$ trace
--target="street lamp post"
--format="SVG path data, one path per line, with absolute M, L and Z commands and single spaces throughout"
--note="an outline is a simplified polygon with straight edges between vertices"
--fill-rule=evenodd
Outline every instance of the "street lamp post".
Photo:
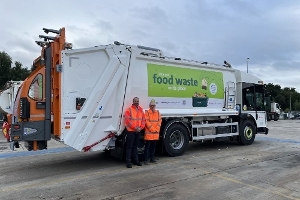
M 292 87 L 290 87 L 290 111 L 292 111 L 291 104 L 291 95 L 292 89 L 296 89 Z
M 290 114 L 292 110 L 291 101 L 291 96 L 292 90 L 295 90 L 297 88 L 290 87 Z
M 292 111 L 291 108 L 291 90 L 290 93 L 290 113 Z
M 248 60 L 251 58 L 247 58 L 247 74 L 248 72 Z

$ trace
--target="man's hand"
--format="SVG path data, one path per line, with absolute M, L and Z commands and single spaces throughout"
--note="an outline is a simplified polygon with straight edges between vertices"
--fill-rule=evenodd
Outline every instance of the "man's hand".
M 140 127 L 136 127 L 136 132 L 140 132 L 141 130 L 141 128 Z

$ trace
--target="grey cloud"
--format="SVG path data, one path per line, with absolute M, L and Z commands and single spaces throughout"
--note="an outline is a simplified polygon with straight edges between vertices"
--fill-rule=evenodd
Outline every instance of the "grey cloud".
M 15 35 L 11 34 L 9 38 L 12 38 L 7 40 L 0 46 L 1 50 L 5 51 L 12 57 L 13 61 L 13 62 L 18 61 L 22 63 L 24 67 L 28 67 L 30 68 L 34 59 L 39 56 L 40 51 L 40 47 L 35 44 L 35 39 L 25 32 L 23 35 L 23 37 L 19 37 Z
M 87 35 L 91 32 L 85 28 L 83 28 L 73 25 L 66 25 L 65 27 L 67 31 L 68 34 L 70 32 L 77 35 Z
M 140 29 L 133 29 L 133 30 L 129 32 L 128 41 L 128 42 L 134 40 L 138 41 L 142 43 L 146 42 L 148 35 L 149 34 L 145 31 Z
M 22 62 L 31 62 L 37 56 L 32 56 L 30 52 L 39 54 L 40 50 L 34 43 L 41 31 L 42 26 L 47 22 L 46 26 L 65 26 L 67 30 L 67 41 L 74 43 L 74 48 L 85 47 L 90 47 L 101 44 L 111 43 L 115 40 L 128 44 L 136 45 L 137 44 L 162 49 L 166 55 L 201 61 L 223 64 L 224 59 L 245 71 L 246 67 L 246 58 L 250 56 L 249 65 L 252 73 L 264 68 L 273 66 L 274 75 L 270 77 L 262 77 L 268 80 L 273 80 L 290 83 L 279 76 L 286 70 L 296 69 L 300 61 L 300 16 L 299 12 L 300 6 L 298 0 L 281 1 L 283 0 L 261 1 L 227 0 L 151 1 L 147 2 L 130 0 L 124 1 L 113 1 L 95 2 L 91 5 L 84 2 L 78 2 L 74 5 L 67 2 L 57 3 L 54 10 L 49 7 L 33 12 L 33 4 L 39 4 L 37 0 L 30 4 L 13 0 L 1 4 L 0 20 L 5 28 L 0 30 L 0 47 Z M 7 15 L 3 9 L 10 7 L 15 4 L 18 15 Z M 68 13 L 77 13 L 70 17 L 65 17 L 66 5 Z M 50 11 L 57 17 L 42 15 Z M 264 76 L 265 72 L 257 72 L 257 76 Z M 31 13 L 41 17 L 34 19 Z M 12 55 L 12 50 L 21 52 Z M 28 56 L 28 59 L 21 56 Z
M 79 48 L 86 48 L 93 47 L 99 45 L 101 45 L 101 42 L 99 40 L 92 38 L 83 37 L 81 38 L 76 39 L 72 42 L 74 45 L 73 44 L 74 48 L 73 46 L 74 49 Z
M 25 51 L 30 53 L 38 51 L 40 48 L 35 44 L 35 40 L 32 38 L 24 38 L 14 37 L 14 39 L 8 40 L 5 44 L 6 47 L 7 45 L 10 49 L 10 51 L 14 51 L 14 49 L 18 49 L 19 48 Z
M 258 8 L 258 4 L 254 4 L 250 2 L 246 1 L 238 0 L 223 0 L 222 2 L 221 0 L 219 5 L 224 7 L 223 12 L 230 13 L 232 14 L 230 15 L 234 15 L 236 14 L 240 16 L 238 17 L 247 17 L 249 16 L 254 17 L 259 17 L 262 11 Z M 218 4 L 214 5 L 217 6 L 218 6 Z
M 276 61 L 276 62 L 272 64 L 272 66 L 278 69 L 283 72 L 286 70 L 293 69 L 300 69 L 300 61 L 285 61 L 287 62 L 281 61 Z
M 218 7 L 218 4 L 212 4 L 208 2 L 210 1 L 200 0 L 195 0 L 197 1 L 193 1 L 186 3 L 185 8 L 185 16 L 187 16 L 183 19 L 189 18 L 188 19 L 194 22 L 202 22 L 215 21 L 217 22 L 225 20 L 230 20 L 232 17 L 228 15 L 228 12 L 225 12 Z M 198 26 L 196 27 L 200 27 L 202 26 Z
M 98 20 L 92 25 L 100 29 L 107 31 L 113 31 L 113 27 L 108 21 L 102 20 Z
M 137 20 L 142 20 L 146 21 L 143 23 L 149 23 L 159 25 L 163 24 L 165 25 L 169 23 L 168 17 L 165 12 L 164 10 L 157 6 L 152 6 L 154 7 L 135 7 L 131 9 L 131 16 Z M 144 24 L 144 26 L 149 27 L 149 24 Z
M 40 55 L 38 51 L 34 53 L 33 52 L 21 51 L 18 50 L 16 51 L 9 52 L 9 55 L 12 57 L 13 61 L 13 62 L 18 61 L 22 63 L 23 67 L 25 67 L 29 69 L 30 69 L 33 62 L 36 57 L 40 56 Z

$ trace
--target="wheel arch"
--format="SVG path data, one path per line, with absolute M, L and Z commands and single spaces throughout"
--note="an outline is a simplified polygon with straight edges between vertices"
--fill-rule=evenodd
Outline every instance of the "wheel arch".
M 245 121 L 248 120 L 252 121 L 256 128 L 257 130 L 257 125 L 256 121 L 252 115 L 248 113 L 243 113 L 242 115 L 241 113 L 240 120 L 241 118 L 240 125 Z
M 162 136 L 162 139 L 164 139 L 168 128 L 172 125 L 176 123 L 181 123 L 179 124 L 185 125 L 183 126 L 187 129 L 188 133 L 189 139 L 191 142 L 192 134 L 191 127 L 189 123 L 184 121 L 180 118 L 174 118 L 170 119 L 165 119 L 163 122 L 163 124 L 160 131 Z

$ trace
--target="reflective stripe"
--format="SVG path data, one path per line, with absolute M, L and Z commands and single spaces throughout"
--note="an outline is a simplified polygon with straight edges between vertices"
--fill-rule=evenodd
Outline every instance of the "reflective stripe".
M 126 123 L 126 128 L 128 128 L 133 125 L 132 124 L 130 121 L 127 125 Z
M 149 131 L 145 132 L 145 134 L 160 134 L 157 132 L 147 132 Z

